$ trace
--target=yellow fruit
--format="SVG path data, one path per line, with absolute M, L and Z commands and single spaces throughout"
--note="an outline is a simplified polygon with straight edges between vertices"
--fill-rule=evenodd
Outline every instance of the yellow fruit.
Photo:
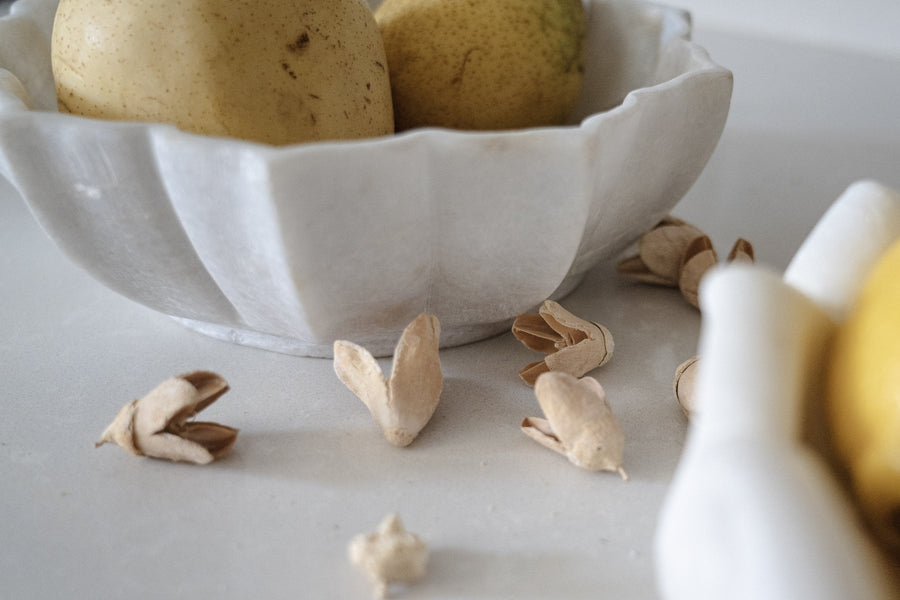
M 827 407 L 833 442 L 839 459 L 847 471 L 855 494 L 864 514 L 879 538 L 892 548 L 900 550 L 900 240 L 885 253 L 869 276 L 847 320 L 839 326 L 831 354 L 829 366 Z
M 393 133 L 393 117 L 385 54 L 375 19 L 365 0 L 60 0 L 53 29 L 51 55 L 60 111 L 104 119 L 167 122 L 191 132 L 280 144 L 329 139 L 359 138 Z
M 570 116 L 581 88 L 583 73 L 584 12 L 581 0 L 385 0 L 374 13 L 383 34 L 391 78 L 397 129 L 431 126 L 484 130 L 517 128 L 561 124 Z

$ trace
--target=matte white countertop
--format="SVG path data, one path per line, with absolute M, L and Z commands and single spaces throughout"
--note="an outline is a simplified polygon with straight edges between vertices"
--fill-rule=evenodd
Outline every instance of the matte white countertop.
M 386 514 L 398 511 L 409 529 L 425 538 L 433 551 L 427 577 L 417 586 L 394 590 L 402 599 L 578 598 L 656 599 L 652 545 L 657 515 L 689 427 L 671 393 L 674 369 L 695 352 L 701 317 L 675 291 L 622 282 L 611 263 L 599 266 L 562 304 L 574 313 L 609 327 L 617 343 L 611 363 L 591 373 L 602 383 L 627 438 L 624 465 L 632 479 L 583 471 L 528 439 L 518 429 L 523 416 L 541 416 L 532 391 L 518 380 L 517 369 L 536 358 L 509 334 L 441 352 L 445 389 L 434 419 L 408 449 L 387 445 L 365 408 L 334 376 L 331 361 L 281 355 L 212 340 L 111 292 L 73 265 L 40 230 L 14 189 L 0 181 L 0 521 L 0 598 L 263 598 L 368 598 L 370 585 L 346 560 L 347 542 L 358 533 L 372 531 Z M 708 232 L 722 257 L 739 235 L 754 243 L 758 261 L 781 271 L 826 207 L 853 181 L 869 177 L 900 189 L 900 62 L 874 56 L 700 29 L 694 37 L 736 76 L 732 110 L 723 138 L 704 174 L 674 212 Z M 111 445 L 95 449 L 93 443 L 121 406 L 172 375 L 196 369 L 216 370 L 233 389 L 203 414 L 203 418 L 241 429 L 236 446 L 225 459 L 203 468 L 134 457 Z

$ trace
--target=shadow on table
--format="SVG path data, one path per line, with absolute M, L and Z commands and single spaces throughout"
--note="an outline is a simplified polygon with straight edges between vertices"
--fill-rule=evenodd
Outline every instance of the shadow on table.
M 432 548 L 427 577 L 414 587 L 425 595 L 433 594 L 443 597 L 462 597 L 475 599 L 498 598 L 543 599 L 560 599 L 573 600 L 597 598 L 599 593 L 606 596 L 611 590 L 597 590 L 595 574 L 599 566 L 590 564 L 587 559 L 575 555 L 557 554 L 542 552 L 499 555 L 453 547 L 445 548 Z M 555 583 L 551 587 L 546 584 L 551 580 Z M 614 593 L 607 597 L 617 597 Z
M 332 486 L 354 488 L 365 484 L 382 485 L 397 481 L 431 483 L 470 477 L 490 463 L 509 459 L 510 449 L 522 445 L 530 447 L 529 441 L 518 431 L 521 419 L 535 410 L 529 407 L 533 399 L 531 391 L 524 387 L 524 402 L 517 396 L 503 396 L 492 387 L 470 380 L 446 378 L 441 402 L 430 422 L 409 446 L 402 448 L 394 447 L 385 440 L 379 428 L 370 417 L 356 414 L 342 426 L 270 431 L 257 430 L 240 431 L 237 443 L 229 456 L 217 463 L 217 467 L 291 480 L 315 482 Z M 357 413 L 365 413 L 366 409 L 360 404 Z

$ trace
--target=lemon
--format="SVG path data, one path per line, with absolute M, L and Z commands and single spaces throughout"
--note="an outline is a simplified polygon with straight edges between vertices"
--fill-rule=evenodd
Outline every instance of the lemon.
M 831 352 L 827 385 L 827 415 L 836 456 L 848 474 L 857 502 L 876 535 L 890 548 L 900 551 L 900 239 L 883 255 L 869 275 L 846 321 L 838 327 Z

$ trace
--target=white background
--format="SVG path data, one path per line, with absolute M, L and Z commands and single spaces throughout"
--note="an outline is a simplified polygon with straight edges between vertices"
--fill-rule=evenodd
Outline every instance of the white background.
M 900 58 L 900 3 L 896 0 L 860 0 L 855 2 L 826 0 L 681 0 L 669 3 L 692 11 L 695 26 L 702 29 L 713 29 L 803 41 L 811 44 Z

